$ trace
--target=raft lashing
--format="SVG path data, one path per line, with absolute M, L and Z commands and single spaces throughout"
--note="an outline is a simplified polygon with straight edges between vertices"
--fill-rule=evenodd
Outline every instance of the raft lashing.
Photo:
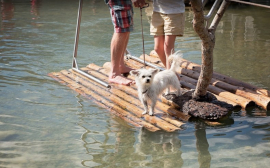
M 168 101 L 162 96 L 160 101 L 157 102 L 154 116 L 142 115 L 143 110 L 143 106 L 138 98 L 136 85 L 128 86 L 119 85 L 115 84 L 111 84 L 111 88 L 107 88 L 98 83 L 95 82 L 75 71 L 71 69 L 69 70 L 63 70 L 59 72 L 52 72 L 48 74 L 51 77 L 74 90 L 80 94 L 92 100 L 98 105 L 107 109 L 113 114 L 121 118 L 130 124 L 136 127 L 143 127 L 153 132 L 160 130 L 171 132 L 181 130 L 181 126 L 191 118 L 191 116 L 176 109 L 172 101 Z M 245 109 L 247 107 L 257 105 L 265 109 L 269 109 L 270 103 L 270 91 L 237 80 L 221 74 L 214 72 L 211 83 L 208 88 L 209 92 L 215 95 L 218 100 L 225 102 L 235 107 L 239 106 Z M 178 72 L 179 73 L 181 86 L 188 89 L 195 89 L 200 71 L 200 65 L 191 62 L 184 59 Z M 90 64 L 82 69 L 81 70 L 95 77 L 104 82 L 108 83 L 108 76 L 110 69 L 110 62 L 106 62 L 102 68 L 94 64 Z M 149 62 L 157 66 L 163 67 L 155 51 L 151 51 L 149 55 L 145 55 L 145 61 Z M 125 59 L 126 65 L 134 69 L 142 68 L 143 64 L 131 59 Z M 133 79 L 129 74 L 128 78 Z M 143 55 L 139 58 L 143 59 Z

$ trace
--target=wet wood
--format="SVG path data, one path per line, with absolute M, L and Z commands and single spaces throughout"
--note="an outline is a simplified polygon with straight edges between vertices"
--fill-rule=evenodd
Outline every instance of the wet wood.
M 169 114 L 169 115 L 181 120 L 186 121 L 190 118 L 190 116 L 182 113 L 183 112 L 179 112 L 181 111 L 176 110 L 168 105 L 165 104 L 158 101 L 157 100 L 156 108 L 159 110 Z M 104 74 L 108 74 L 108 73 L 110 70 L 110 63 L 108 62 L 103 65 L 104 68 L 100 68 L 97 66 L 93 64 L 88 65 L 87 67 L 99 72 L 103 73 L 104 76 L 106 76 L 106 81 L 108 77 Z M 135 97 L 139 97 L 138 96 L 136 85 L 133 85 L 129 87 L 120 85 L 114 85 L 119 89 L 121 89 L 126 91 L 131 94 Z M 133 62 L 132 61 L 134 60 L 128 60 L 132 62 L 132 64 L 134 65 L 131 67 L 136 68 L 137 65 L 137 68 L 141 66 L 140 63 L 136 62 L 137 61 Z M 141 105 L 140 101 L 138 104 Z M 128 66 L 129 63 L 126 62 Z M 127 76 L 130 78 L 131 78 L 131 76 Z
M 112 94 L 116 95 L 124 100 L 125 100 L 133 104 L 138 106 L 139 108 L 132 109 L 132 110 L 136 110 L 136 114 L 141 117 L 142 117 L 141 112 L 142 114 L 143 108 L 140 102 L 137 98 L 138 97 L 133 95 L 135 95 L 135 90 L 133 89 L 129 89 L 131 88 L 127 86 L 117 87 L 119 85 L 113 85 L 115 86 L 111 88 L 110 91 Z M 169 115 L 166 114 L 159 109 L 155 111 L 156 116 L 178 127 L 179 127 L 184 124 L 183 123 L 183 122 L 176 120 L 172 117 L 170 117 L 174 115 L 173 114 Z M 92 75 L 99 78 L 104 78 L 108 79 L 108 77 L 102 74 L 87 68 L 84 68 L 85 72 L 90 73 L 90 71 Z M 84 77 L 79 74 L 77 75 L 81 76 L 83 79 Z M 121 101 L 117 102 L 121 104 Z M 92 66 L 90 67 L 93 67 L 93 63 Z M 95 66 L 96 68 L 96 65 Z
M 255 103 L 259 106 L 263 107 L 265 109 L 269 109 L 270 107 L 270 97 L 266 96 L 269 95 L 269 91 L 265 89 L 258 88 L 255 86 L 234 79 L 218 73 L 214 72 L 213 77 L 210 84 L 217 87 L 225 90 L 232 93 L 250 100 Z M 182 69 L 178 72 L 180 73 L 190 77 L 196 80 L 197 80 L 199 75 L 200 69 L 200 65 L 191 62 L 184 59 L 183 58 L 183 62 L 181 65 Z M 158 59 L 157 54 L 153 51 L 151 51 L 150 56 L 146 56 L 146 60 Z M 159 62 L 158 65 L 162 65 Z M 248 104 L 252 106 L 252 103 Z M 240 105 L 243 107 L 244 104 Z M 223 97 L 227 99 L 229 98 L 225 97 Z
M 127 101 L 123 100 L 120 96 L 114 93 L 116 90 L 112 88 L 106 90 L 101 87 L 99 87 L 91 82 L 90 80 L 90 83 L 87 79 L 77 78 L 76 81 L 82 84 L 86 87 L 90 88 L 95 91 L 101 96 L 105 98 L 115 104 L 116 104 L 121 107 L 121 108 L 130 112 L 137 116 L 137 117 L 142 118 L 148 122 L 160 128 L 169 132 L 174 132 L 172 131 L 180 130 L 180 128 L 173 125 L 161 119 L 162 118 L 165 116 L 160 116 L 160 118 L 156 116 L 142 115 L 142 109 L 141 109 L 136 105 L 135 105 L 132 103 L 136 100 L 132 99 L 125 99 L 129 101 Z M 72 71 L 73 72 L 61 71 L 61 73 L 62 73 L 70 78 L 74 78 L 74 74 L 76 73 L 78 75 L 76 72 Z M 121 93 L 123 94 L 122 96 L 127 96 L 125 92 Z
M 151 51 L 151 53 L 149 53 L 154 55 L 148 56 L 150 55 L 146 55 L 146 59 L 149 63 L 151 60 L 153 64 L 154 63 L 156 62 L 156 66 L 157 65 L 161 67 L 163 67 L 163 65 L 160 61 L 156 61 L 159 60 L 158 56 L 157 56 L 155 51 Z M 216 97 L 219 100 L 227 103 L 233 105 L 231 106 L 236 107 L 240 106 L 240 104 L 225 97 L 218 96 L 217 94 L 213 93 Z M 194 85 L 185 81 L 184 80 L 186 79 L 180 81 L 180 82 L 182 86 L 187 88 L 194 89 L 196 88 L 196 85 Z M 162 101 L 166 102 L 170 104 L 174 104 L 173 103 L 169 103 L 169 102 L 164 100 Z M 134 64 L 133 62 L 132 64 Z M 138 66 L 140 66 L 139 64 Z M 181 73 L 180 71 L 179 73 Z
M 221 97 L 217 95 L 212 93 L 217 99 L 218 100 L 222 102 L 224 102 L 231 105 L 235 108 L 241 107 L 240 105 L 235 102 L 234 102 L 223 97 Z M 196 85 L 191 85 L 193 84 L 184 81 L 180 81 L 180 82 L 182 86 L 182 87 L 190 89 L 195 89 Z
M 208 87 L 208 91 L 223 98 L 233 102 L 235 102 L 231 104 L 236 104 L 235 103 L 239 105 L 243 108 L 247 108 L 245 107 L 250 106 L 254 105 L 254 102 L 250 100 L 240 96 L 234 94 L 226 90 L 210 85 Z M 185 72 L 185 69 L 183 68 L 179 68 L 178 73 L 183 75 L 180 75 L 181 81 L 192 84 L 194 86 L 196 86 L 197 84 L 197 79 L 199 78 L 194 79 L 182 74 L 182 72 Z M 149 57 L 146 57 L 146 60 L 151 60 L 151 56 L 147 56 Z M 194 70 L 194 73 L 192 72 L 191 72 L 188 74 L 193 74 L 196 72 Z M 194 89 L 196 87 L 193 87 L 193 88 Z M 186 74 L 187 74 L 187 73 L 183 73 Z M 228 103 L 230 104 L 232 103 Z M 232 105 L 234 106 L 236 105 Z
M 217 79 L 218 80 L 222 81 L 235 86 L 241 87 L 244 89 L 249 89 L 259 94 L 262 94 L 268 97 L 270 97 L 270 91 L 266 90 L 267 89 L 260 88 L 256 86 L 246 83 L 230 77 L 216 72 L 213 73 L 213 78 Z M 183 60 L 182 58 L 183 62 L 181 65 L 182 68 L 193 70 L 200 73 L 201 69 L 201 66 L 197 64 L 184 59 Z M 158 58 L 158 56 L 154 50 L 153 49 L 150 53 L 150 56 L 146 55 L 146 61 L 148 61 L 154 58 L 156 62 Z
M 211 85 L 210 86 L 209 84 L 208 89 L 210 92 L 220 96 L 221 97 L 228 99 L 238 104 L 243 108 L 254 105 L 254 102 L 245 98 L 242 97 L 234 94 L 225 90 L 219 88 Z M 184 75 L 180 75 L 180 79 L 185 81 L 194 85 L 196 85 L 197 81 L 197 80 L 194 79 L 186 76 Z
M 170 132 L 180 130 L 185 121 L 189 120 L 191 116 L 182 112 L 173 101 L 168 100 L 161 96 L 161 101 L 157 102 L 155 113 L 156 116 L 142 115 L 143 108 L 141 103 L 139 100 L 136 85 L 129 86 L 117 85 L 112 84 L 111 90 L 103 86 L 94 82 L 80 74 L 72 70 L 64 70 L 59 72 L 54 72 L 47 74 L 62 84 L 66 85 L 80 94 L 92 100 L 98 105 L 107 109 L 114 115 L 119 117 L 131 125 L 138 127 L 143 127 L 153 132 L 160 130 L 164 130 Z M 269 95 L 269 91 L 252 86 L 248 84 L 214 72 L 214 75 L 208 88 L 208 92 L 213 94 L 219 101 L 228 103 L 235 107 L 240 106 L 244 108 L 253 104 L 253 101 L 260 106 L 264 108 L 269 108 L 270 98 L 264 95 Z M 183 59 L 184 60 L 179 70 L 180 82 L 183 87 L 189 89 L 195 89 L 200 71 L 200 65 L 192 63 Z M 108 76 L 110 69 L 110 62 L 109 62 L 100 67 L 94 64 L 90 64 L 86 67 L 80 69 L 103 81 L 108 83 Z M 145 55 L 146 61 L 150 62 L 161 67 L 164 67 L 153 50 L 149 55 Z M 139 69 L 144 65 L 134 60 L 125 60 L 126 65 L 134 69 Z M 131 75 L 125 74 L 130 79 L 134 79 Z
M 206 120 L 218 120 L 224 118 L 225 118 L 231 113 L 228 111 L 232 110 L 233 106 L 234 105 L 231 105 L 226 102 L 217 100 L 216 96 L 210 93 L 207 93 L 208 97 L 209 97 L 208 102 L 203 102 L 192 100 L 190 94 L 186 94 L 187 92 L 182 91 L 183 95 L 179 97 L 175 97 L 175 95 L 171 95 L 161 96 L 161 100 L 165 103 L 172 106 L 174 108 L 178 109 L 184 113 L 184 114 L 188 114 L 196 118 L 200 118 Z M 133 60 L 129 60 L 125 62 L 127 65 L 132 67 L 137 68 L 141 67 L 140 63 L 137 62 Z M 188 93 L 193 93 L 193 91 L 192 91 Z M 198 108 L 198 107 L 202 107 L 203 108 Z M 210 97 L 211 94 L 211 99 Z
M 216 98 L 220 101 L 225 102 L 232 105 L 234 107 L 239 107 L 240 105 L 235 102 L 223 97 L 217 96 L 219 95 L 214 94 Z M 140 68 L 142 65 L 143 64 L 136 62 L 138 61 L 131 60 L 129 60 L 125 62 L 127 65 L 136 69 Z M 190 89 L 195 89 L 196 85 L 194 85 L 190 83 L 186 82 L 182 80 L 180 82 L 182 86 Z M 162 102 L 163 102 L 174 107 L 178 107 L 178 105 L 171 101 L 166 99 L 167 98 L 161 97 Z M 148 59 L 152 60 L 154 59 L 150 59 L 148 55 L 146 55 L 146 59 L 148 60 Z M 161 63 L 156 64 L 159 65 L 161 67 L 164 65 Z M 108 65 L 110 64 L 106 65 L 106 66 L 110 66 Z M 156 59 L 158 59 L 157 57 Z M 153 61 L 152 63 L 154 63 Z
M 77 92 L 84 96 L 92 99 L 95 103 L 104 108 L 109 109 L 111 113 L 121 118 L 126 121 L 130 124 L 134 125 L 136 127 L 144 127 L 153 132 L 160 130 L 159 128 L 129 113 L 118 106 L 107 100 L 93 91 L 86 88 L 82 85 L 77 83 L 77 82 L 70 78 L 59 72 L 60 73 L 53 73 L 47 74 L 50 76 L 61 83 L 66 85 Z
M 247 89 L 244 90 L 243 87 L 240 87 L 232 85 L 216 79 L 214 78 L 213 77 L 210 84 L 219 88 L 221 88 L 225 90 L 235 94 L 251 100 L 255 102 L 258 105 L 264 108 L 265 109 L 269 108 L 270 101 L 270 97 L 268 97 L 264 95 L 257 94 L 257 93 Z M 188 76 L 194 79 L 198 79 L 199 75 L 199 73 L 188 69 L 180 68 L 179 67 L 179 72 L 184 75 Z

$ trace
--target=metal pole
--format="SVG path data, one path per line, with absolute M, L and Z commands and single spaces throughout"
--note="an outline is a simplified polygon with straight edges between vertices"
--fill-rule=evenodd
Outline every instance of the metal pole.
M 142 38 L 143 52 L 144 62 L 144 66 L 146 66 L 145 61 L 145 54 L 144 41 L 143 29 L 142 16 L 142 7 L 140 8 L 141 20 L 141 30 Z
M 96 78 L 95 77 L 88 74 L 83 71 L 82 71 L 79 69 L 73 68 L 71 69 L 79 73 L 84 76 L 85 76 L 90 79 L 91 79 L 100 84 L 108 88 L 112 87 L 111 86 L 104 82 Z
M 206 20 L 210 19 L 210 18 L 213 14 L 215 10 L 216 12 L 216 10 L 222 1 L 223 0 L 216 0 L 213 5 L 208 14 L 204 16 L 205 21 Z
M 145 61 L 145 53 L 144 40 L 143 28 L 142 15 L 142 9 L 148 7 L 149 7 L 149 3 L 146 3 L 146 6 L 142 7 L 140 7 L 141 22 L 141 30 L 142 38 L 143 52 L 144 62 L 144 66 L 146 66 Z
M 77 19 L 77 23 L 75 37 L 74 50 L 73 54 L 72 69 L 73 70 L 81 74 L 82 75 L 86 76 L 87 78 L 91 79 L 100 84 L 108 88 L 112 87 L 108 84 L 91 75 L 86 73 L 83 71 L 79 69 L 76 58 L 77 58 L 78 43 L 79 41 L 80 25 L 81 21 L 82 9 L 83 0 L 80 0 L 79 3 L 78 14 Z
M 83 0 L 79 0 L 79 6 L 78 10 L 77 23 L 75 37 L 74 50 L 73 55 L 73 59 L 72 68 L 78 68 L 77 62 L 76 60 L 77 56 L 78 44 L 79 40 L 80 26 L 81 20 L 82 8 Z
M 162 70 L 166 70 L 164 68 L 157 66 L 151 63 L 147 62 L 146 61 L 134 56 L 133 57 L 127 48 L 126 51 L 126 56 L 128 59 L 132 59 L 136 61 L 151 67 L 157 69 Z

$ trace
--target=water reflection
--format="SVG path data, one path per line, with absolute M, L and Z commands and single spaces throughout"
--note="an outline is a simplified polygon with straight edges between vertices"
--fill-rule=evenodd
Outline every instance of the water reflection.
M 12 17 L 13 19 L 14 13 L 14 5 L 12 1 L 13 0 L 4 1 L 2 0 L 1 3 L 1 13 L 2 17 L 1 24 L 1 30 L 3 31 L 5 29 L 13 28 L 15 24 L 15 22 L 11 22 Z
M 200 167 L 201 168 L 210 168 L 211 159 L 211 155 L 208 149 L 209 147 L 208 141 L 207 141 L 205 128 L 206 128 L 205 124 L 201 123 L 202 124 L 197 124 L 196 123 L 195 128 L 196 146 L 198 154 L 198 160 Z
M 256 85 L 260 87 L 268 86 L 269 82 L 269 74 L 270 71 L 269 66 L 264 65 L 263 62 L 269 62 L 269 57 L 267 57 L 269 50 L 270 42 L 269 44 L 270 33 L 264 31 L 264 27 L 268 25 L 263 18 L 268 16 L 269 10 L 254 8 L 248 6 L 244 8 L 238 7 L 233 6 L 237 9 L 235 9 L 231 8 L 227 11 L 222 19 L 221 23 L 219 24 L 216 36 L 216 46 L 214 51 L 215 67 L 215 71 L 222 73 L 252 84 Z M 229 63 L 230 67 L 231 68 L 227 68 Z M 225 52 L 224 52 L 223 48 L 226 48 Z M 253 79 L 257 76 L 256 80 Z M 256 14 L 252 13 L 256 11 Z M 266 77 L 268 80 L 264 80 Z
M 31 0 L 31 13 L 33 17 L 31 18 L 34 20 L 38 19 L 39 17 L 39 10 L 41 6 L 41 2 L 43 1 L 39 0 Z
M 181 141 L 178 136 L 178 133 L 171 133 L 165 132 L 153 133 L 143 129 L 140 129 L 140 131 L 138 135 L 138 139 L 139 139 L 138 143 L 136 146 L 136 153 L 140 155 L 145 157 L 145 161 L 140 161 L 140 166 L 160 167 L 173 168 L 178 167 L 182 167 L 183 163 L 181 148 Z
M 269 167 L 270 147 L 270 110 L 266 111 L 259 108 L 241 109 L 234 111 L 232 115 L 233 119 L 224 126 L 208 126 L 202 125 L 198 122 L 187 122 L 183 131 L 168 133 L 160 131 L 153 133 L 146 130 L 135 128 L 108 113 L 107 109 L 101 108 L 90 100 L 83 98 L 75 92 L 46 76 L 48 72 L 57 71 L 70 68 L 76 23 L 78 1 L 70 0 L 61 0 L 57 1 L 49 0 L 1 0 L 0 53 L 0 167 L 129 167 Z M 214 53 L 214 66 L 216 71 L 267 89 L 270 89 L 269 60 L 270 47 L 269 18 L 269 11 L 258 8 L 251 8 L 231 6 L 222 19 L 216 34 L 216 45 Z M 96 63 L 100 65 L 109 60 L 109 45 L 113 30 L 108 9 L 104 1 L 91 0 L 84 2 L 82 23 L 79 50 L 79 60 L 83 67 L 90 63 Z M 185 58 L 200 64 L 200 40 L 193 30 L 191 22 L 193 15 L 187 8 L 186 13 L 185 36 L 177 39 L 176 48 L 183 50 Z M 136 56 L 141 55 L 141 39 L 139 10 L 135 10 L 135 29 L 130 38 L 129 45 L 131 52 Z M 149 35 L 149 25 L 147 16 L 143 14 L 143 19 L 146 49 L 147 54 L 153 49 L 153 37 Z
M 182 143 L 178 132 L 170 133 L 161 131 L 157 132 L 150 132 L 145 129 L 139 129 L 138 133 L 119 124 L 115 124 L 111 132 L 115 132 L 116 140 L 112 145 L 111 137 L 106 132 L 103 138 L 96 133 L 88 129 L 82 136 L 82 139 L 87 152 L 91 157 L 81 162 L 86 167 L 98 166 L 103 167 L 109 166 L 128 167 L 164 167 L 168 168 L 183 167 L 185 162 L 181 155 L 184 154 L 181 149 Z M 194 135 L 188 138 L 196 138 L 196 144 L 198 164 L 192 163 L 194 165 L 198 165 L 202 168 L 209 168 L 211 164 L 211 155 L 209 151 L 209 146 L 206 135 L 206 124 L 201 123 L 196 126 Z M 189 151 L 185 155 L 190 156 Z M 184 145 L 191 145 L 189 143 Z

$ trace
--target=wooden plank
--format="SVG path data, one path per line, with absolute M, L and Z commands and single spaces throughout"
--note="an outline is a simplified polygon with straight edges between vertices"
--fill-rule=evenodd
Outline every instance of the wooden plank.
M 225 98 L 219 96 L 213 93 L 210 94 L 213 94 L 217 99 L 218 100 L 222 102 L 224 102 L 231 105 L 235 108 L 237 107 L 241 107 L 240 105 L 232 101 Z M 180 81 L 180 82 L 183 88 L 184 87 L 190 89 L 195 89 L 196 87 L 196 85 L 194 85 L 185 81 Z
M 270 91 L 266 90 L 267 89 L 260 88 L 256 86 L 246 83 L 230 77 L 216 72 L 213 73 L 213 78 L 214 78 L 221 81 L 225 82 L 232 85 L 242 87 L 246 89 L 249 89 L 259 94 L 262 94 L 268 97 L 270 97 Z M 183 62 L 181 65 L 182 68 L 188 69 L 196 71 L 200 73 L 201 69 L 201 66 L 197 64 L 184 59 L 183 60 L 182 58 Z M 148 61 L 154 58 L 159 58 L 154 50 L 150 52 L 150 56 L 147 56 L 146 54 L 146 61 Z M 142 56 L 141 57 L 142 59 Z
M 83 78 L 76 78 L 77 82 L 79 82 L 86 87 L 90 88 L 95 91 L 101 96 L 108 100 L 109 100 L 114 103 L 121 107 L 123 109 L 127 110 L 131 112 L 138 117 L 143 117 L 145 120 L 146 121 L 159 127 L 160 128 L 169 132 L 173 132 L 174 131 L 179 130 L 181 129 L 161 119 L 156 116 L 142 115 L 138 107 L 134 105 L 131 103 L 125 101 L 119 97 L 109 92 L 109 89 L 105 90 L 104 91 L 103 87 L 98 87 L 98 85 L 94 85 L 92 82 L 92 81 L 81 79 Z M 70 72 L 64 70 L 60 72 L 62 73 L 68 77 L 70 78 L 74 78 L 74 76 L 71 76 L 75 74 L 75 72 L 74 71 Z
M 209 85 L 208 90 L 209 91 L 219 96 L 234 102 L 244 108 L 246 108 L 246 107 L 254 104 L 254 102 L 245 98 L 242 97 L 234 94 L 222 89 L 216 87 L 211 85 Z M 180 81 L 184 81 L 191 84 L 196 86 L 197 80 L 194 79 L 186 76 L 185 75 L 180 75 Z M 129 65 L 131 64 L 139 67 L 140 66 L 133 62 L 135 60 L 130 60 L 125 62 Z M 179 75 L 180 74 L 181 74 L 181 71 L 177 71 Z M 138 64 L 140 64 L 139 62 Z
M 264 95 L 258 94 L 255 92 L 251 90 L 245 89 L 244 91 L 243 87 L 240 87 L 229 84 L 222 81 L 220 81 L 214 78 L 212 78 L 211 83 L 211 85 L 225 90 L 235 94 L 242 97 L 249 99 L 253 101 L 258 105 L 264 108 L 265 109 L 269 108 L 270 98 Z M 179 73 L 190 77 L 197 80 L 198 79 L 200 74 L 199 73 L 188 69 L 180 68 L 179 69 Z
M 97 83 L 94 82 L 79 73 L 72 70 L 68 71 L 64 70 L 60 72 L 54 72 L 47 74 L 51 77 L 74 90 L 84 96 L 91 99 L 100 106 L 110 110 L 111 113 L 121 118 L 130 124 L 136 127 L 144 127 L 153 132 L 163 129 L 168 132 L 176 131 L 182 129 L 180 128 L 184 123 L 179 120 L 188 121 L 190 116 L 183 113 L 173 108 L 175 106 L 171 101 L 169 102 L 165 98 L 161 97 L 162 102 L 158 101 L 155 110 L 155 116 L 142 115 L 143 107 L 138 98 L 137 89 L 135 85 L 127 86 L 111 84 L 111 89 L 106 88 Z M 226 102 L 234 106 L 241 105 L 241 107 L 245 108 L 254 102 L 266 109 L 269 108 L 270 98 L 264 95 L 269 95 L 269 91 L 251 85 L 214 72 L 211 84 L 208 88 L 208 91 L 212 92 L 217 98 L 218 100 Z M 180 78 L 180 82 L 182 86 L 191 89 L 195 89 L 200 70 L 200 65 L 188 61 L 183 59 L 182 67 L 178 73 L 181 73 Z M 84 68 L 82 68 L 83 71 L 92 75 L 108 83 L 108 74 L 110 70 L 110 62 L 109 62 L 100 67 L 94 64 L 91 64 Z M 153 50 L 150 54 L 145 56 L 146 61 L 150 62 L 163 68 L 163 65 Z M 133 60 L 125 60 L 126 65 L 134 69 L 142 68 L 143 64 Z M 128 75 L 128 78 L 135 80 L 133 76 Z M 166 104 L 172 104 L 170 106 Z
M 50 73 L 49 76 L 50 76 L 63 84 L 67 85 L 67 86 L 84 96 L 92 99 L 95 103 L 104 108 L 109 109 L 110 112 L 136 127 L 144 127 L 150 131 L 153 132 L 160 130 L 160 129 L 153 125 L 129 113 L 118 106 L 107 100 L 93 91 L 89 89 L 88 89 L 82 85 L 77 83 L 74 79 L 77 78 L 78 80 L 77 76 L 74 76 L 74 78 L 69 78 L 63 74 L 59 72 L 60 73 Z
M 238 104 L 243 108 L 245 108 L 254 104 L 256 104 L 252 101 L 247 99 L 240 96 L 234 94 L 225 90 L 219 88 L 211 85 L 208 86 L 208 91 L 209 91 L 215 94 L 220 96 L 221 97 L 228 99 Z M 179 75 L 181 80 L 183 80 L 194 85 L 198 84 L 197 83 L 197 80 L 194 79 L 186 76 L 184 75 Z
M 137 96 L 134 96 L 135 90 L 130 88 L 129 86 L 118 85 L 114 85 L 110 90 L 111 93 L 118 96 L 119 97 L 124 100 L 128 101 L 134 105 L 138 106 L 139 107 L 141 112 L 143 111 L 143 108 L 140 102 L 137 98 Z M 166 121 L 178 127 L 182 126 L 184 123 L 180 121 L 176 120 L 172 117 L 167 115 L 163 112 L 159 110 L 158 109 L 155 113 L 155 116 L 157 116 Z M 92 70 L 89 68 L 82 68 L 82 70 L 94 76 L 106 81 L 108 78 L 108 77 L 92 69 Z M 78 75 L 86 80 L 88 79 L 79 74 Z M 116 86 L 121 86 L 121 88 L 120 88 Z M 95 67 L 99 67 L 95 65 Z
M 232 105 L 234 107 L 239 107 L 240 105 L 235 102 L 223 97 L 221 97 L 213 93 L 212 94 L 220 101 L 222 101 Z M 134 60 L 127 60 L 129 61 L 125 61 L 127 62 L 125 63 L 131 67 L 133 67 L 137 68 L 141 66 L 142 64 Z M 195 89 L 196 87 L 196 85 L 194 85 L 185 81 L 181 80 L 180 82 L 183 87 L 191 89 Z M 166 101 L 165 99 L 162 99 L 162 103 L 163 102 L 167 104 L 172 105 L 176 107 L 177 107 L 177 105 L 170 101 Z M 158 66 L 163 67 L 162 63 L 157 63 L 159 64 L 155 64 Z M 131 78 L 130 75 L 129 77 Z M 107 66 L 109 66 L 108 64 Z
M 177 110 L 159 101 L 157 101 L 156 108 L 160 110 L 161 111 L 168 113 L 171 116 L 175 117 L 184 121 L 188 121 L 191 116 L 187 114 L 184 114 L 184 113 Z M 104 64 L 105 68 L 103 69 L 99 69 L 99 67 L 95 67 L 95 65 L 93 64 L 88 65 L 87 67 L 93 68 L 95 70 L 104 73 L 102 74 L 107 74 L 110 70 L 109 71 L 110 63 L 106 63 Z M 135 85 L 133 85 L 130 87 L 128 87 L 120 85 L 116 85 L 114 86 L 120 88 L 125 88 L 125 90 L 126 90 L 133 94 L 133 96 L 138 97 L 137 89 Z M 134 66 L 134 64 L 132 68 L 137 68 Z M 106 80 L 108 77 L 109 76 L 106 76 Z M 131 78 L 131 76 L 128 77 Z M 140 102 L 139 104 L 141 104 Z M 134 91 L 131 91 L 132 90 Z

